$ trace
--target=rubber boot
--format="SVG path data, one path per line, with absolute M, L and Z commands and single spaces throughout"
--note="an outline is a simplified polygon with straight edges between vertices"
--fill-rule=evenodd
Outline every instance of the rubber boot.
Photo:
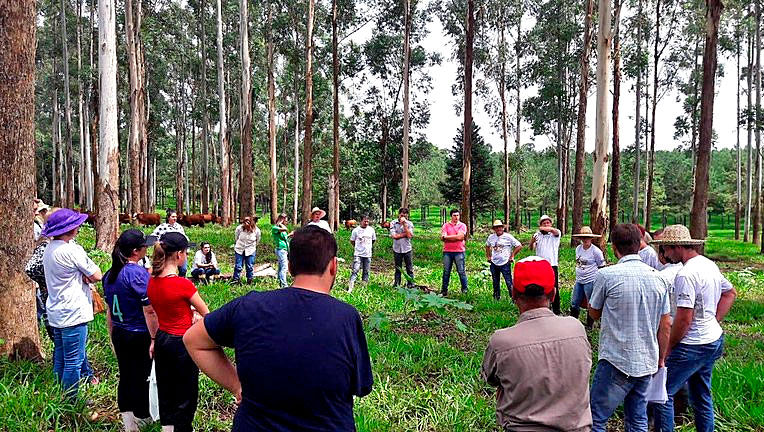
M 594 321 L 595 321 L 589 314 L 587 310 L 587 315 L 585 327 L 587 330 L 591 330 L 593 327 Z
M 575 307 L 571 307 L 569 311 L 569 316 L 576 318 L 578 320 L 580 316 L 580 308 Z

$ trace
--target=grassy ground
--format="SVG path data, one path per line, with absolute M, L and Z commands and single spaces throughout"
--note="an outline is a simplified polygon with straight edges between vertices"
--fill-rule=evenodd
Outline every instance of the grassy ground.
M 450 307 L 423 309 L 392 288 L 392 262 L 391 241 L 382 230 L 378 230 L 371 282 L 367 288 L 358 287 L 351 295 L 346 292 L 352 249 L 348 241 L 349 231 L 343 229 L 337 234 L 343 263 L 333 294 L 358 308 L 364 318 L 374 374 L 374 389 L 370 395 L 357 401 L 355 411 L 359 431 L 495 431 L 494 390 L 481 380 L 479 374 L 483 351 L 494 330 L 514 324 L 519 314 L 504 292 L 500 302 L 492 300 L 490 278 L 485 270 L 483 244 L 487 231 L 478 232 L 468 244 L 467 265 L 470 291 L 468 295 L 453 294 L 453 298 L 472 305 L 472 310 Z M 725 356 L 716 364 L 713 384 L 719 431 L 764 431 L 764 256 L 759 255 L 757 247 L 731 240 L 731 231 L 714 230 L 708 244 L 707 253 L 716 259 L 738 290 L 739 297 L 724 325 L 727 343 Z M 56 387 L 49 359 L 43 364 L 0 361 L 0 431 L 80 430 L 85 431 L 120 430 L 116 397 L 117 370 L 115 359 L 110 349 L 103 314 L 92 323 L 88 354 L 101 380 L 101 385 L 86 388 L 82 398 L 94 401 L 93 407 L 65 402 Z M 439 289 L 442 271 L 440 245 L 436 219 L 426 223 L 416 222 L 414 249 L 416 282 Z M 195 426 L 200 431 L 228 430 L 235 409 L 232 398 L 208 379 L 203 376 Z M 231 272 L 233 228 L 208 227 L 187 230 L 192 241 L 210 241 L 225 272 Z M 236 286 L 220 283 L 199 287 L 212 310 L 250 289 L 265 290 L 277 288 L 275 279 L 257 280 L 255 286 Z M 573 252 L 566 237 L 559 253 L 563 310 L 567 309 L 574 277 Z M 257 263 L 275 262 L 268 225 L 262 223 L 263 243 L 258 252 Z M 88 251 L 94 244 L 92 229 L 84 228 L 79 240 Z M 104 270 L 110 265 L 108 255 L 95 252 L 90 254 Z M 458 293 L 458 277 L 451 279 L 451 293 Z M 531 232 L 524 232 L 518 238 L 527 246 Z M 597 329 L 589 334 L 596 353 Z M 44 338 L 46 353 L 50 355 L 53 344 Z M 618 418 L 612 421 L 612 430 L 622 429 Z M 686 423 L 680 430 L 693 430 Z

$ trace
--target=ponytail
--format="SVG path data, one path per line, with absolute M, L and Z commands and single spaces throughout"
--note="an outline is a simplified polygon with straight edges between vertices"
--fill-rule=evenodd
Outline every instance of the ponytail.
M 157 278 L 162 271 L 165 265 L 166 261 L 166 254 L 161 245 L 161 243 L 156 243 L 154 247 L 154 251 L 152 259 L 152 276 Z
M 118 276 L 120 272 L 125 265 L 127 261 L 127 259 L 124 254 L 120 251 L 119 242 L 114 247 L 111 254 L 112 260 L 112 264 L 111 268 L 107 272 L 107 279 L 109 283 L 115 283 Z

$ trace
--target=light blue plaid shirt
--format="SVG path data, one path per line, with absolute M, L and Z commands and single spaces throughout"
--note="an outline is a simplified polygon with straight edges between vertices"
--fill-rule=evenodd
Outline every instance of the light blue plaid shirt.
M 657 271 L 641 261 L 637 254 L 623 256 L 616 265 L 601 268 L 595 278 L 589 306 L 602 312 L 599 346 L 599 359 L 606 360 L 627 376 L 640 377 L 653 374 L 658 370 L 659 349 L 657 339 L 657 334 L 661 317 L 670 312 L 669 284 Z

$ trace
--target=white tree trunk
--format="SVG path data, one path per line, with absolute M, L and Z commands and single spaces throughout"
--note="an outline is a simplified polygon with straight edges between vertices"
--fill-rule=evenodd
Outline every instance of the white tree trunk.
M 294 99 L 294 117 L 295 121 L 294 138 L 294 174 L 293 209 L 293 219 L 292 217 L 293 224 L 297 224 L 298 219 L 299 191 L 299 164 L 300 160 L 299 149 L 299 134 L 300 128 L 299 123 L 299 102 L 298 93 L 295 86 Z M 295 41 L 297 38 L 295 35 Z
M 403 59 L 403 157 L 402 180 L 401 192 L 402 202 L 401 206 L 409 208 L 409 137 L 410 117 L 409 98 L 410 100 L 409 81 L 410 45 L 411 12 L 410 0 L 403 0 L 404 10 L 404 36 Z
M 605 199 L 608 164 L 608 155 L 610 139 L 609 106 L 609 75 L 611 36 L 611 5 L 610 0 L 599 0 L 599 29 L 597 45 L 597 60 L 596 83 L 597 87 L 596 110 L 596 131 L 590 212 L 592 223 L 592 230 L 596 233 L 603 233 L 606 226 L 606 216 Z M 607 238 L 603 236 L 602 241 Z
M 98 4 L 99 42 L 99 75 L 100 119 L 98 165 L 97 215 L 96 224 L 96 246 L 103 251 L 111 251 L 117 239 L 118 232 L 119 186 L 118 155 L 117 73 L 116 42 L 116 20 L 115 5 L 113 0 L 100 0 Z
M 220 163 L 221 205 L 221 214 L 223 225 L 228 226 L 231 220 L 230 201 L 230 165 L 227 134 L 227 120 L 225 90 L 225 78 L 223 74 L 224 65 L 223 60 L 222 12 L 221 0 L 217 0 L 217 64 L 218 86 L 219 110 L 220 115 L 219 128 Z

